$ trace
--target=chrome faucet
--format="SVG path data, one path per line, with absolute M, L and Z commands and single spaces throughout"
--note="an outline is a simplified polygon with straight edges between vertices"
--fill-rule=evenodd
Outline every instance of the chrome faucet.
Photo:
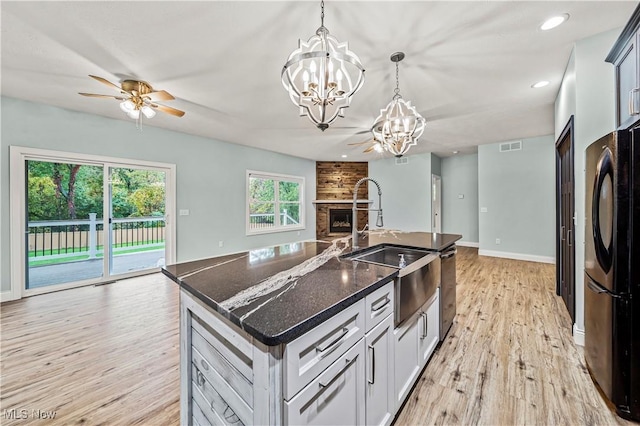
M 382 192 L 380 186 L 377 181 L 372 178 L 366 177 L 361 179 L 355 184 L 354 191 L 353 205 L 352 210 L 353 214 L 352 223 L 353 221 L 352 232 L 352 249 L 358 249 L 358 238 L 367 228 L 368 224 L 364 227 L 362 231 L 358 231 L 357 218 L 357 211 L 361 210 L 370 211 L 377 211 L 376 227 L 383 227 L 383 217 L 381 203 Z M 366 181 L 370 181 L 375 184 L 378 190 L 379 201 L 378 205 L 378 209 L 360 208 L 357 207 L 357 197 L 359 186 Z

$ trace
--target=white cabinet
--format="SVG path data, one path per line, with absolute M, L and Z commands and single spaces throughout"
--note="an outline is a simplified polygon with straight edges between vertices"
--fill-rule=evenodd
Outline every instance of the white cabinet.
M 395 387 L 395 400 L 398 408 L 403 402 L 412 388 L 413 384 L 435 349 L 439 339 L 439 287 L 433 296 L 411 317 L 394 330 L 395 354 Z
M 286 345 L 266 346 L 185 291 L 181 290 L 181 424 L 205 425 L 210 424 L 299 424 L 320 425 L 335 424 L 388 426 L 411 390 L 421 371 L 436 347 L 439 336 L 439 291 L 410 318 L 394 329 L 394 288 L 391 282 L 353 304 Z
M 300 390 L 321 373 L 341 355 L 355 343 L 363 338 L 365 334 L 365 301 L 362 299 L 286 345 L 284 349 L 284 395 L 286 400 L 293 398 Z
M 394 371 L 395 381 L 394 385 L 396 406 L 400 406 L 408 394 L 416 377 L 419 373 L 418 352 L 418 315 L 410 318 L 394 330 L 394 340 L 395 352 Z
M 364 395 L 365 373 L 365 341 L 361 339 L 314 380 L 289 401 L 285 401 L 284 414 L 284 424 L 299 425 L 363 425 L 365 421 L 365 400 Z
M 365 336 L 367 354 L 366 359 L 366 425 L 389 425 L 394 418 L 395 408 L 393 373 L 394 366 L 393 315 L 389 315 Z
M 435 349 L 439 341 L 440 318 L 439 295 L 439 288 L 436 292 L 435 299 L 428 301 L 420 310 L 419 323 L 419 363 L 422 368 L 428 361 Z

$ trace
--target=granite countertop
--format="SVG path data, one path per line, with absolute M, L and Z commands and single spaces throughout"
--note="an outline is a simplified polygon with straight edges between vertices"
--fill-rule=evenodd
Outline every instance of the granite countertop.
M 354 262 L 343 257 L 354 252 L 381 244 L 389 244 L 433 250 L 441 250 L 455 243 L 461 236 L 457 235 L 384 231 L 371 231 L 366 238 L 361 239 L 357 250 L 352 249 L 350 236 L 328 241 L 298 242 L 195 261 L 165 266 L 161 271 L 194 296 L 266 345 L 276 345 L 289 342 L 382 286 L 397 276 L 399 269 L 361 262 Z

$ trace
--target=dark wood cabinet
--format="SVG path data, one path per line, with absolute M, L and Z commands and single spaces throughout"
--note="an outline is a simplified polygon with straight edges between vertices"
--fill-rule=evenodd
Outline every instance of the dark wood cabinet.
M 611 50 L 605 61 L 614 64 L 616 85 L 616 124 L 619 129 L 627 129 L 640 124 L 640 4 L 635 11 Z

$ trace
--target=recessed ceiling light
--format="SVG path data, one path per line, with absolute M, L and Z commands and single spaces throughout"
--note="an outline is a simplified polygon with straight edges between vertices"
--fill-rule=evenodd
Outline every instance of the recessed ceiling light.
M 540 29 L 544 31 L 552 29 L 560 25 L 565 22 L 569 19 L 569 14 L 564 14 L 552 17 L 546 20 L 540 27 Z
M 547 86 L 551 82 L 544 80 L 536 83 L 531 86 L 533 88 L 541 88 Z
M 458 154 L 459 151 L 455 150 L 457 151 L 452 151 L 453 154 Z
M 344 154 L 340 156 L 343 158 L 347 158 L 347 156 L 348 155 Z

